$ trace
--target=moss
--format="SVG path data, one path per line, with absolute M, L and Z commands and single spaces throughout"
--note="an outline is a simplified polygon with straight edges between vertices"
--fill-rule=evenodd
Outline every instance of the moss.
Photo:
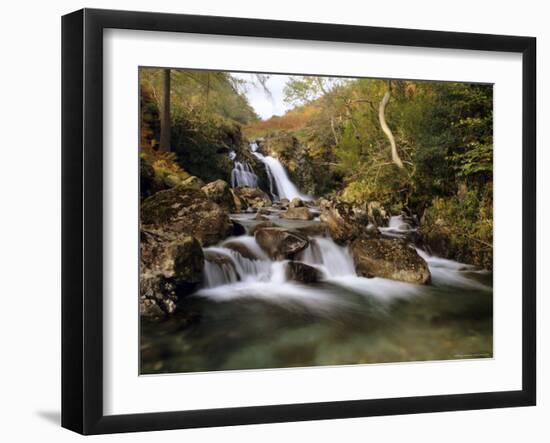
M 160 224 L 170 222 L 178 213 L 182 207 L 189 207 L 196 199 L 205 199 L 206 197 L 204 193 L 198 189 L 190 188 L 184 185 L 180 185 L 170 189 L 161 191 L 144 200 L 141 206 L 141 221 L 146 224 Z

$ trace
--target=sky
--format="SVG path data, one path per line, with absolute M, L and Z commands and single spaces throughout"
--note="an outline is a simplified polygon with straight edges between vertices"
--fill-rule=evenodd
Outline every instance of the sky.
M 267 95 L 261 85 L 255 86 L 249 86 L 246 95 L 251 105 L 259 116 L 264 120 L 269 118 L 273 115 L 282 115 L 292 107 L 284 103 L 284 96 L 283 91 L 286 83 L 290 76 L 286 75 L 270 75 L 266 85 L 271 93 L 271 98 Z M 256 80 L 254 74 L 238 73 L 231 73 L 235 77 L 243 79 L 250 83 Z

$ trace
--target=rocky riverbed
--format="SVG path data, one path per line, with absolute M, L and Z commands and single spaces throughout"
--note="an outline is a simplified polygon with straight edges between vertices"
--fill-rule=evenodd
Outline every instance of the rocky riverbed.
M 141 373 L 223 370 L 467 358 L 492 356 L 492 276 L 489 272 L 449 260 L 431 256 L 419 247 L 416 220 L 403 214 L 389 214 L 377 202 L 356 206 L 339 200 L 319 199 L 300 193 L 274 158 L 259 152 L 253 144 L 250 151 L 265 165 L 269 189 L 259 189 L 253 168 L 234 157 L 235 166 L 231 185 L 223 180 L 208 183 L 189 177 L 145 198 L 141 206 L 140 280 L 141 346 Z

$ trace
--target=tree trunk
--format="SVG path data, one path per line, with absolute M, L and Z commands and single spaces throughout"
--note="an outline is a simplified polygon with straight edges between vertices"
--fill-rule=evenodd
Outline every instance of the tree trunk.
M 170 100 L 171 78 L 171 73 L 170 69 L 163 69 L 163 93 L 161 115 L 160 144 L 159 150 L 165 152 L 170 152 L 171 127 Z
M 385 110 L 386 106 L 390 99 L 391 95 L 391 84 L 389 80 L 387 83 L 387 88 L 382 100 L 379 106 L 379 118 L 381 127 L 390 142 L 391 148 L 392 162 L 400 168 L 403 168 L 403 164 L 398 154 L 396 145 L 394 137 L 391 131 L 386 122 L 385 117 Z

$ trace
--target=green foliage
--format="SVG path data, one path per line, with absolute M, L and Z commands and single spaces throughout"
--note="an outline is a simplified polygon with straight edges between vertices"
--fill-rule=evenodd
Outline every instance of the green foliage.
M 207 182 L 213 181 L 220 178 L 229 182 L 233 163 L 229 159 L 227 153 L 232 149 L 238 149 L 242 141 L 239 126 L 211 115 L 191 114 L 180 113 L 174 120 L 172 131 L 172 145 L 179 162 L 189 173 L 198 177 Z
M 238 149 L 242 142 L 240 125 L 257 121 L 258 117 L 248 102 L 244 93 L 244 81 L 225 72 L 215 71 L 201 71 L 172 69 L 170 99 L 171 126 L 170 149 L 173 156 L 173 161 L 189 173 L 198 177 L 207 182 L 220 178 L 229 182 L 232 164 L 227 155 L 230 149 Z M 160 136 L 159 112 L 162 93 L 161 72 L 160 68 L 141 68 L 140 73 L 141 107 L 142 112 L 141 125 L 142 150 L 148 148 L 155 150 Z M 264 76 L 257 76 L 260 82 L 265 81 Z
M 424 242 L 433 249 L 435 253 L 445 256 L 450 256 L 462 262 L 475 264 L 486 269 L 492 269 L 493 251 L 493 225 L 492 192 L 491 187 L 481 190 L 466 190 L 466 186 L 462 184 L 457 195 L 445 198 L 439 197 L 434 198 L 430 207 L 426 210 L 422 221 L 421 236 Z
M 320 196 L 331 194 L 348 201 L 361 202 L 378 201 L 393 214 L 404 210 L 424 218 L 436 236 L 445 237 L 452 257 L 488 265 L 492 252 L 487 252 L 492 242 L 492 219 L 491 198 L 493 163 L 493 85 L 422 81 L 330 78 L 313 76 L 292 76 L 284 89 L 285 101 L 296 106 L 284 115 L 260 121 L 245 97 L 246 82 L 230 73 L 172 69 L 171 80 L 171 163 L 157 165 L 158 173 L 170 172 L 171 164 L 177 164 L 185 171 L 208 182 L 219 178 L 229 181 L 232 165 L 226 153 L 236 150 L 242 158 L 247 158 L 241 127 L 247 137 L 263 137 L 268 150 L 280 158 L 292 179 L 305 191 Z M 140 72 L 141 109 L 140 142 L 141 148 L 155 150 L 159 136 L 159 99 L 162 95 L 161 69 L 143 67 Z M 393 161 L 389 137 L 381 129 L 379 105 L 387 92 L 390 98 L 385 107 L 384 117 L 392 133 L 403 168 Z M 257 75 L 257 82 L 265 87 L 266 76 Z
M 200 71 L 171 69 L 171 112 L 173 120 L 190 113 L 211 114 L 235 122 L 243 124 L 258 120 L 258 116 L 248 102 L 244 94 L 243 81 L 236 78 L 225 72 L 217 71 Z M 162 88 L 161 83 L 161 68 L 140 68 L 140 83 L 150 88 L 158 106 L 160 102 Z

